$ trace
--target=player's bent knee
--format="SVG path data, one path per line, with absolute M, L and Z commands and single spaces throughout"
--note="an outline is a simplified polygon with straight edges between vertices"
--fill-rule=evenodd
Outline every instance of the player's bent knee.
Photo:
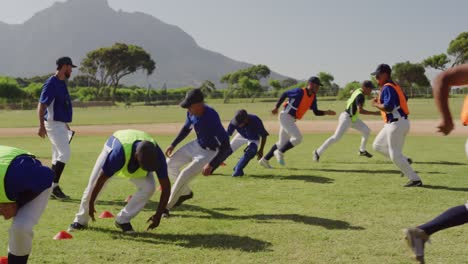
M 296 146 L 302 143 L 303 138 L 301 135 L 300 137 L 296 137 L 292 139 L 291 140 L 291 144 L 295 146 Z

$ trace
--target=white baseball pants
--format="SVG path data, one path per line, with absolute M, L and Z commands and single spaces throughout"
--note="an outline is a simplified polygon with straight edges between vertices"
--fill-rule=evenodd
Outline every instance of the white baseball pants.
M 154 173 L 150 171 L 145 178 L 134 178 L 129 180 L 137 187 L 137 192 L 133 194 L 132 197 L 125 207 L 119 212 L 116 218 L 116 222 L 121 224 L 128 223 L 142 210 L 155 191 L 155 186 Z M 82 225 L 87 225 L 90 219 L 89 214 L 89 202 L 92 192 L 97 181 L 105 161 L 111 150 L 111 148 L 104 144 L 104 147 L 96 162 L 92 172 L 87 186 L 83 194 L 79 210 L 75 217 L 74 222 L 78 222 Z M 107 184 L 103 188 L 100 193 L 101 194 Z
M 8 252 L 14 255 L 19 256 L 25 256 L 30 254 L 32 249 L 33 231 L 33 227 L 37 224 L 47 205 L 50 196 L 51 188 L 44 190 L 41 194 L 18 210 L 16 215 L 13 219 L 13 221 L 9 231 L 9 237 Z
M 195 140 L 188 143 L 176 151 L 171 157 L 167 159 L 168 171 L 169 176 L 173 185 L 172 186 L 170 198 L 166 209 L 172 209 L 180 196 L 190 194 L 191 190 L 189 187 L 189 182 L 202 171 L 203 167 L 211 161 L 216 155 L 218 151 L 203 149 L 196 140 Z M 183 169 L 180 168 L 187 164 L 189 164 Z
M 57 121 L 45 121 L 44 123 L 47 133 L 49 139 L 52 144 L 52 164 L 54 164 L 58 161 L 65 163 L 70 159 L 71 152 L 70 147 L 68 136 L 68 129 L 66 123 Z
M 285 145 L 289 140 L 293 146 L 295 146 L 299 145 L 302 141 L 303 137 L 295 122 L 296 122 L 296 119 L 284 111 L 282 111 L 279 115 L 280 128 L 279 133 L 279 140 L 276 144 L 279 150 L 280 149 Z
M 347 112 L 342 112 L 339 117 L 339 122 L 334 134 L 325 141 L 317 150 L 317 154 L 321 156 L 323 152 L 325 152 L 328 147 L 340 140 L 346 131 L 351 127 L 357 130 L 362 133 L 361 140 L 360 151 L 366 151 L 366 146 L 370 132 L 369 128 L 362 120 L 358 119 L 353 123 L 351 118 Z
M 374 150 L 378 151 L 385 156 L 391 159 L 394 163 L 401 171 L 404 175 L 408 177 L 411 181 L 420 181 L 421 179 L 417 174 L 412 168 L 407 159 L 402 153 L 405 138 L 409 130 L 410 126 L 409 120 L 400 117 L 398 121 L 391 123 L 385 124 L 383 128 L 379 133 L 375 139 L 373 145 Z
M 236 134 L 236 136 L 232 139 L 230 143 L 232 151 L 234 152 L 238 149 L 243 145 L 247 144 L 248 145 L 252 143 L 256 144 L 259 148 L 260 147 L 259 142 L 259 140 L 249 140 L 245 138 L 241 135 L 240 134 Z

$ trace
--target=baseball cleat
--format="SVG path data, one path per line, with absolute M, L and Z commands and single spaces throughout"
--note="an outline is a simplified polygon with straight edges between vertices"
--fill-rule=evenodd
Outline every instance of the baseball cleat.
M 121 224 L 117 222 L 115 222 L 115 225 L 116 227 L 121 229 L 123 233 L 129 234 L 133 234 L 136 233 L 131 224 L 132 223 L 127 223 Z
M 86 229 L 88 227 L 85 225 L 81 225 L 80 223 L 76 222 L 73 223 L 69 226 L 67 230 L 68 232 L 72 232 Z
M 259 161 L 258 163 L 265 168 L 270 169 L 272 169 L 271 164 L 270 166 L 269 161 L 262 157 Z
M 191 192 L 187 195 L 184 195 L 180 196 L 176 203 L 175 203 L 174 207 L 180 206 L 183 202 L 187 200 L 192 199 L 194 195 L 193 192 Z
M 414 227 L 415 228 L 410 228 L 403 230 L 405 235 L 405 239 L 408 246 L 417 262 L 421 264 L 425 264 L 424 255 L 424 249 L 425 243 L 429 241 L 429 236 L 422 230 L 418 228 Z
M 162 212 L 162 217 L 165 218 L 169 218 L 170 217 L 170 213 L 168 209 L 164 209 L 163 214 Z
M 318 155 L 317 150 L 314 150 L 313 155 L 313 160 L 317 162 L 319 162 L 320 158 L 319 153 Z
M 422 181 L 409 181 L 408 183 L 403 186 L 406 187 L 419 187 L 423 186 L 423 185 Z
M 362 156 L 364 156 L 368 158 L 372 158 L 373 156 L 373 155 L 366 151 L 359 151 L 359 155 Z
M 54 199 L 63 200 L 67 200 L 71 198 L 69 196 L 64 194 L 60 187 L 58 185 L 54 187 L 51 194 L 51 198 Z
M 275 150 L 274 153 L 274 155 L 277 161 L 281 166 L 285 166 L 285 162 L 284 160 L 283 153 L 278 150 Z
M 234 174 L 233 172 L 232 177 L 239 177 L 244 176 L 244 172 L 242 171 L 234 171 Z

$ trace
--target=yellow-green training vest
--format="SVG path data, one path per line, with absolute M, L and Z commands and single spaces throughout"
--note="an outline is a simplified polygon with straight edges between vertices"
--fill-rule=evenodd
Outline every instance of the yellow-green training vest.
M 0 146 L 0 203 L 14 203 L 14 201 L 9 200 L 6 193 L 5 184 L 5 179 L 8 168 L 12 161 L 17 157 L 21 155 L 28 155 L 33 156 L 32 154 L 24 150 L 19 149 L 17 148 L 5 146 Z
M 147 141 L 151 142 L 157 146 L 157 144 L 154 140 L 148 133 L 137 130 L 130 129 L 126 130 L 121 130 L 114 132 L 113 136 L 118 139 L 123 147 L 125 158 L 125 163 L 121 170 L 120 170 L 114 175 L 126 178 L 142 178 L 146 177 L 148 172 L 139 167 L 135 172 L 131 173 L 128 171 L 128 167 L 130 159 L 131 159 L 132 147 L 135 141 Z
M 353 92 L 353 93 L 350 98 L 349 98 L 347 102 L 346 109 L 349 109 L 351 106 L 351 112 L 352 110 L 352 105 L 356 99 L 359 95 L 363 94 L 362 89 L 360 88 Z M 359 115 L 359 113 L 358 108 L 356 112 L 357 113 L 351 113 L 353 114 L 351 117 L 352 122 L 354 122 L 358 119 Z

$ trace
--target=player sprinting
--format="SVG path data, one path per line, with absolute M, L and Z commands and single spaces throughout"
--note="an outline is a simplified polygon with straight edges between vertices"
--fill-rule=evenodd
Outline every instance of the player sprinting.
M 393 162 L 410 181 L 404 187 L 419 187 L 423 185 L 421 179 L 413 169 L 410 164 L 410 160 L 402 154 L 403 147 L 406 136 L 409 131 L 410 125 L 408 118 L 409 112 L 406 95 L 398 84 L 392 80 L 391 75 L 392 72 L 390 66 L 386 64 L 380 64 L 372 75 L 375 75 L 379 85 L 381 87 L 379 97 L 372 101 L 373 106 L 380 110 L 383 119 L 385 123 L 383 128 L 376 137 L 373 144 L 373 148 L 377 151 L 393 161 Z
M 184 125 L 178 135 L 166 150 L 169 177 L 172 179 L 172 189 L 165 216 L 169 216 L 169 210 L 180 205 L 187 200 L 193 198 L 193 193 L 189 187 L 189 182 L 201 172 L 205 176 L 209 176 L 232 152 L 229 142 L 229 138 L 222 124 L 218 113 L 212 108 L 204 103 L 204 96 L 200 89 L 193 89 L 188 91 L 185 98 L 180 104 L 181 107 L 187 109 L 187 117 Z M 189 135 L 193 128 L 198 138 L 188 143 L 173 153 L 176 146 Z M 184 165 L 186 167 L 181 170 Z
M 170 195 L 170 182 L 168 177 L 166 160 L 164 154 L 158 145 L 150 135 L 142 131 L 129 129 L 116 131 L 106 142 L 96 162 L 91 174 L 88 185 L 84 191 L 79 210 L 73 222 L 69 227 L 69 231 L 81 230 L 86 228 L 90 219 L 95 220 L 95 202 L 99 194 L 107 182 L 114 176 L 118 176 L 129 179 L 137 188 L 137 192 L 130 199 L 127 204 L 119 213 L 116 218 L 115 225 L 125 233 L 131 233 L 135 232 L 130 222 L 144 207 L 155 191 L 155 187 L 154 172 L 156 172 L 162 191 L 159 204 L 156 213 L 147 220 L 150 222 L 148 229 L 152 229 L 158 226 Z
M 266 168 L 271 168 L 269 161 L 274 155 L 280 165 L 285 166 L 284 153 L 289 150 L 298 145 L 302 142 L 302 135 L 295 122 L 301 119 L 309 109 L 313 111 L 316 116 L 333 115 L 337 114 L 331 110 L 323 111 L 318 109 L 316 94 L 320 86 L 322 85 L 319 78 L 315 77 L 310 77 L 305 88 L 297 88 L 284 92 L 277 102 L 275 108 L 271 111 L 274 115 L 278 114 L 278 110 L 283 102 L 288 98 L 288 101 L 279 115 L 280 128 L 279 133 L 279 140 L 262 159 L 260 159 L 259 164 Z
M 361 133 L 361 142 L 359 150 L 359 155 L 371 158 L 372 156 L 366 149 L 367 142 L 370 134 L 370 128 L 359 118 L 359 114 L 370 115 L 380 115 L 380 111 L 369 111 L 364 109 L 365 97 L 370 95 L 375 86 L 371 81 L 367 80 L 361 84 L 361 88 L 354 91 L 348 100 L 346 106 L 346 110 L 339 115 L 339 122 L 334 134 L 330 137 L 317 149 L 313 152 L 313 160 L 318 162 L 323 153 L 333 144 L 340 140 L 346 131 L 351 127 L 357 130 Z
M 456 226 L 462 225 L 468 223 L 468 203 L 451 208 L 446 211 L 432 220 L 420 226 L 409 228 L 404 230 L 407 243 L 415 258 L 420 263 L 425 263 L 424 256 L 425 243 L 429 240 L 429 236 L 439 231 Z M 468 64 L 464 64 L 450 69 L 438 75 L 433 84 L 433 90 L 434 98 L 442 119 L 438 127 L 439 131 L 447 136 L 454 128 L 452 117 L 449 107 L 449 103 L 448 99 L 451 86 L 468 85 Z M 463 125 L 468 126 L 468 96 L 466 96 L 464 105 L 461 116 Z M 465 145 L 465 151 L 468 158 L 468 140 Z
M 250 160 L 256 156 L 260 160 L 263 156 L 264 147 L 268 136 L 269 135 L 265 128 L 261 119 L 257 116 L 252 114 L 248 114 L 246 110 L 242 109 L 236 112 L 236 114 L 228 126 L 227 133 L 231 137 L 235 130 L 238 132 L 235 137 L 231 140 L 230 145 L 233 152 L 234 152 L 242 146 L 247 144 L 247 146 L 244 150 L 244 154 L 240 159 L 234 168 L 233 177 L 239 177 L 244 175 L 243 169 L 247 166 Z
M 12 264 L 22 264 L 27 263 L 30 254 L 32 250 L 33 228 L 38 222 L 46 207 L 49 199 L 54 173 L 50 168 L 44 166 L 29 152 L 16 148 L 4 146 L 0 146 L 0 214 L 7 220 L 13 218 L 12 224 L 9 231 L 8 256 L 8 262 Z M 7 235 L 2 233 L 2 237 L 6 239 Z
M 40 125 L 38 130 L 38 134 L 41 138 L 48 137 L 52 145 L 52 169 L 55 174 L 51 197 L 58 199 L 69 199 L 70 197 L 64 194 L 59 185 L 59 182 L 65 166 L 69 159 L 71 153 L 68 134 L 70 129 L 68 123 L 72 123 L 72 102 L 67 87 L 66 80 L 70 78 L 72 72 L 72 68 L 76 68 L 69 57 L 61 57 L 56 61 L 57 69 L 56 73 L 47 80 L 43 86 L 37 109 L 38 116 Z

